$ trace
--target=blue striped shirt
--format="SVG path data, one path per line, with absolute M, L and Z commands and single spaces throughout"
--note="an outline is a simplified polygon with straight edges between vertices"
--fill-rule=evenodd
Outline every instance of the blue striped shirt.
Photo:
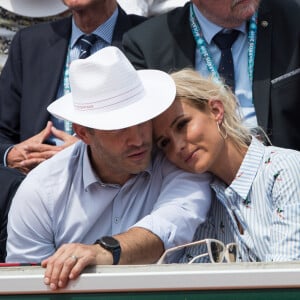
M 213 201 L 209 216 L 205 224 L 199 226 L 194 239 L 199 240 L 206 238 L 215 238 L 227 243 L 234 241 L 238 243 L 241 261 L 287 261 L 300 259 L 300 178 L 299 174 L 300 166 L 300 152 L 271 146 L 267 147 L 263 145 L 254 137 L 234 181 L 228 187 L 216 177 L 211 185 L 217 196 Z M 202 247 L 195 250 L 187 251 L 181 261 L 185 262 L 197 253 L 204 251 Z M 243 229 L 242 235 L 238 228 L 236 219 L 238 219 Z

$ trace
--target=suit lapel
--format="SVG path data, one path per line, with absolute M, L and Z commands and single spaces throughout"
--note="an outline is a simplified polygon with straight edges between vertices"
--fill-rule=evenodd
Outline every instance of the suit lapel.
M 49 97 L 53 99 L 53 96 L 55 99 L 56 96 L 64 67 L 68 50 L 69 41 L 71 34 L 71 16 L 67 19 L 63 19 L 61 23 L 56 23 L 53 27 L 53 32 L 54 30 L 53 36 L 49 41 L 49 46 L 46 50 L 45 55 L 47 58 L 48 68 L 50 68 L 51 72 L 50 76 L 56 80 L 50 80 L 49 93 Z
M 39 89 L 41 94 L 38 98 L 39 98 L 42 116 L 41 117 L 42 120 L 48 120 L 49 114 L 47 110 L 47 106 L 57 98 L 57 93 L 60 82 L 64 68 L 70 36 L 71 32 L 71 17 L 51 24 L 52 28 L 51 29 L 53 33 L 49 38 L 48 42 L 45 46 L 41 63 L 39 75 L 40 79 L 40 85 Z
M 177 69 L 181 69 L 187 67 L 195 68 L 195 54 L 196 44 L 193 37 L 190 27 L 189 18 L 189 10 L 190 4 L 188 3 L 182 8 L 177 9 L 170 13 L 169 13 L 167 22 L 171 32 L 174 38 L 174 44 L 171 51 L 173 52 L 173 66 L 176 66 Z
M 266 129 L 270 127 L 269 121 L 270 95 L 271 64 L 272 23 L 272 18 L 271 14 L 269 10 L 266 6 L 265 1 L 262 1 L 261 6 L 259 9 L 258 18 L 258 27 L 256 48 L 254 73 L 253 88 L 253 94 L 254 104 L 259 125 Z
M 49 114 L 47 110 L 48 105 L 54 101 L 57 97 L 57 93 L 62 74 L 64 67 L 69 41 L 71 30 L 71 18 L 67 18 L 50 24 L 52 33 L 45 43 L 42 55 L 43 56 L 39 61 L 38 71 L 35 74 L 39 77 L 34 79 L 37 82 L 39 82 L 37 94 L 35 98 L 38 103 L 39 111 L 40 111 L 39 116 L 40 122 L 38 122 L 43 128 L 49 118 Z

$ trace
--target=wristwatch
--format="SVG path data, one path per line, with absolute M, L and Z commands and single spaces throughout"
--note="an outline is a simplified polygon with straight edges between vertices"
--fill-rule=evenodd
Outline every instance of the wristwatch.
M 105 249 L 111 252 L 113 257 L 113 265 L 117 265 L 119 262 L 121 253 L 121 249 L 120 244 L 118 240 L 111 236 L 104 236 L 97 240 L 96 240 L 94 244 L 98 244 Z

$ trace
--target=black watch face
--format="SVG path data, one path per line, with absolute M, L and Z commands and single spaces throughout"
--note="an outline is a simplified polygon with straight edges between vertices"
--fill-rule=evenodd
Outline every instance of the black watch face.
M 108 236 L 103 237 L 101 239 L 102 243 L 106 245 L 111 248 L 114 248 L 119 247 L 119 243 L 115 238 Z

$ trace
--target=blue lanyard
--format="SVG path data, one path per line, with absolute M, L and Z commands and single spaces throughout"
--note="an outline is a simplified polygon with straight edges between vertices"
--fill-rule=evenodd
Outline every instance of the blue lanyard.
M 63 84 L 63 95 L 65 95 L 71 92 L 69 77 L 69 68 L 71 60 L 70 58 L 70 54 L 71 50 L 69 45 L 64 71 Z M 69 134 L 72 135 L 73 133 L 72 123 L 70 121 L 64 120 L 64 131 Z
M 194 9 L 192 3 L 190 6 L 190 24 L 193 35 L 198 49 L 206 64 L 208 70 L 212 75 L 217 82 L 221 82 L 219 74 L 210 54 L 208 47 L 199 23 L 195 15 Z M 249 45 L 248 48 L 248 74 L 251 83 L 253 80 L 254 63 L 255 55 L 256 44 L 257 26 L 257 13 L 255 13 L 250 20 L 248 38 Z
M 69 79 L 69 68 L 71 59 L 70 58 L 70 54 L 71 50 L 69 45 L 65 66 L 64 71 L 63 88 L 63 94 L 65 95 L 71 92 L 70 84 Z

